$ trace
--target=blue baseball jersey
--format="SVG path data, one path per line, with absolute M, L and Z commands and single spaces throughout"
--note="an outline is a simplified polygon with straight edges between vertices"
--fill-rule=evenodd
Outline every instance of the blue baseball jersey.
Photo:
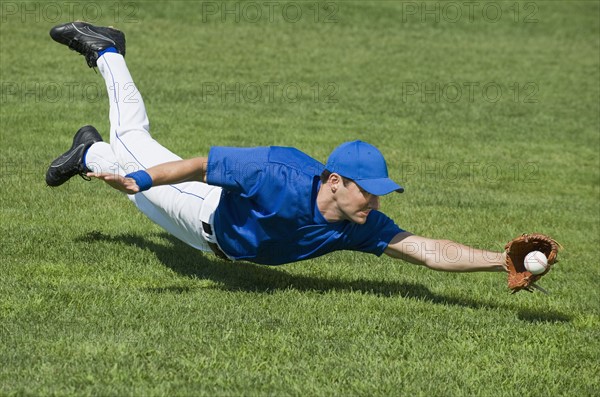
M 394 236 L 402 231 L 392 220 L 382 213 L 374 210 L 370 212 L 365 223 L 361 225 L 349 221 L 327 222 L 317 207 L 317 195 L 320 184 L 320 174 L 325 168 L 323 164 L 294 148 L 280 147 L 239 148 L 225 147 L 211 147 L 208 159 L 207 183 L 223 188 L 222 197 L 214 215 L 215 234 L 222 249 L 230 256 L 259 264 L 276 265 L 317 257 L 336 250 L 355 250 L 374 254 L 380 256 Z

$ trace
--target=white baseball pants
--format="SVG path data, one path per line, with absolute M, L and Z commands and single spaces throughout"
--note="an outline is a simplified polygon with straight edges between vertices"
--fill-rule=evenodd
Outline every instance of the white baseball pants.
M 162 163 L 181 159 L 152 138 L 149 132 L 149 122 L 141 95 L 134 83 L 122 55 L 115 53 L 106 53 L 97 60 L 98 67 L 106 83 L 110 105 L 110 143 L 100 142 L 93 144 L 85 156 L 86 166 L 94 172 L 126 174 L 139 170 L 143 170 Z M 202 232 L 201 212 L 204 206 L 204 219 L 212 215 L 220 197 L 221 189 L 201 182 L 187 182 L 179 184 L 154 187 L 147 191 L 128 196 L 145 215 L 173 235 L 194 248 L 205 251 L 211 251 Z

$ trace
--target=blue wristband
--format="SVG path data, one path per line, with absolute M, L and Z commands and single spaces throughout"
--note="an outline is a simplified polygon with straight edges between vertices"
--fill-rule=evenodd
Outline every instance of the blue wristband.
M 141 192 L 141 191 L 145 191 L 151 188 L 153 182 L 151 177 L 147 172 L 143 170 L 140 170 L 135 172 L 125 175 L 126 178 L 131 178 L 135 180 Z

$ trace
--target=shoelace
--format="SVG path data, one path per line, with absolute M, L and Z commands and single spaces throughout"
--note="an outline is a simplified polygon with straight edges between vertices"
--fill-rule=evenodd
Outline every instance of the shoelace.
M 86 181 L 91 181 L 92 178 L 88 176 L 87 176 L 85 171 L 82 171 L 78 173 L 79 176 Z
M 92 178 L 87 176 L 86 174 L 91 171 L 91 170 L 87 168 L 84 164 L 80 163 L 78 166 L 78 174 L 80 177 L 86 181 L 91 181 Z
M 96 52 L 83 43 L 75 40 L 70 42 L 68 46 L 70 49 L 78 52 L 84 56 L 89 67 L 92 68 L 96 66 L 97 56 Z

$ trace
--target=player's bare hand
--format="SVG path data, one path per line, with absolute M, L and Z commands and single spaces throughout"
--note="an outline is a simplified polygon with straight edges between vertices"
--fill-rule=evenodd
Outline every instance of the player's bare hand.
M 139 187 L 134 179 L 121 176 L 117 174 L 107 173 L 97 173 L 89 172 L 86 176 L 96 178 L 102 180 L 115 189 L 128 194 L 134 194 L 140 191 Z

